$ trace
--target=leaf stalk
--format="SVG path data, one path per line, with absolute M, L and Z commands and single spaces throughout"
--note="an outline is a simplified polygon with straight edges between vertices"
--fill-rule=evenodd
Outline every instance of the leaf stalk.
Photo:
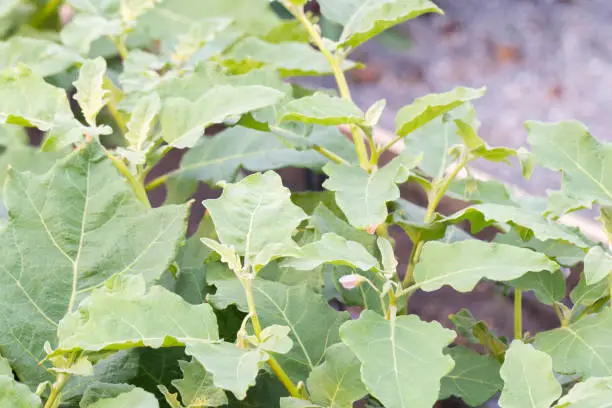
M 514 296 L 514 338 L 520 340 L 523 336 L 522 311 L 522 290 L 518 289 L 515 289 Z

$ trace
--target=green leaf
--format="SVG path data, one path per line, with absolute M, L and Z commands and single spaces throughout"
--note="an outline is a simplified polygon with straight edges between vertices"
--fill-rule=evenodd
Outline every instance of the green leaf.
M 342 212 L 336 207 L 335 202 L 329 203 L 320 202 L 313 211 L 309 221 L 309 226 L 315 229 L 319 234 L 323 235 L 327 233 L 331 233 L 336 234 L 344 238 L 348 241 L 353 241 L 361 244 L 371 254 L 375 253 L 376 249 L 376 236 L 365 231 L 357 229 L 349 224 L 339 216 Z M 338 215 L 328 208 L 328 206 L 336 208 Z M 333 192 L 325 192 L 331 194 L 333 199 Z
M 125 137 L 129 144 L 131 149 L 136 152 L 141 152 L 145 149 L 145 145 L 149 138 L 154 124 L 154 121 L 161 108 L 161 103 L 158 95 L 154 93 L 141 99 L 136 106 L 127 125 L 127 131 Z
M 0 375 L 0 406 L 4 407 L 19 408 L 41 408 L 42 403 L 39 397 L 31 392 L 29 388 L 25 385 L 17 382 L 10 376 L 6 375 Z
M 204 137 L 183 156 L 180 169 L 169 176 L 169 183 L 173 186 L 184 186 L 190 195 L 195 190 L 198 180 L 213 185 L 221 181 L 234 181 L 241 168 L 250 171 L 262 171 L 292 166 L 319 169 L 327 163 L 328 159 L 313 150 L 297 150 L 283 142 L 274 134 L 241 127 L 235 127 L 223 131 L 213 137 Z M 304 142 L 315 144 L 326 148 L 350 161 L 354 161 L 355 157 L 354 148 L 351 142 L 335 128 L 327 128 L 315 127 L 313 132 Z
M 78 102 L 82 110 L 85 119 L 89 126 L 96 127 L 96 118 L 101 109 L 108 103 L 108 92 L 103 88 L 104 79 L 106 72 L 106 62 L 103 58 L 99 57 L 94 60 L 86 60 L 81 67 L 78 80 L 74 84 L 77 91 L 74 97 Z
M 588 252 L 584 260 L 584 274 L 587 285 L 593 285 L 608 277 L 612 271 L 612 256 L 599 246 L 593 246 Z
M 371 127 L 375 127 L 380 120 L 384 110 L 386 106 L 386 99 L 381 99 L 376 102 L 366 111 L 365 116 L 366 124 Z
M 580 234 L 579 230 L 570 228 L 545 218 L 539 213 L 535 211 L 510 205 L 494 204 L 479 204 L 467 208 L 456 213 L 439 221 L 441 223 L 455 223 L 468 219 L 470 222 L 472 233 L 477 233 L 485 227 L 492 225 L 496 222 L 509 225 L 516 229 L 520 234 L 522 238 L 527 240 L 535 237 L 542 241 L 553 240 L 557 240 L 572 244 L 581 248 L 589 248 L 593 245 Z
M 0 54 L 3 58 L 0 62 L 0 70 L 15 67 L 20 64 L 26 65 L 38 76 L 45 77 L 57 74 L 63 72 L 74 64 L 80 61 L 79 55 L 53 42 L 41 39 L 15 36 L 6 41 L 0 42 Z
M 8 376 L 13 379 L 12 367 L 11 369 L 9 362 L 5 358 L 0 355 L 0 376 Z
M 324 363 L 314 368 L 308 377 L 307 384 L 312 401 L 323 405 L 330 408 L 352 408 L 354 402 L 364 397 L 367 393 L 365 386 L 361 380 L 360 371 L 361 363 L 347 346 L 341 343 L 329 347 L 326 354 Z
M 288 336 L 291 330 L 288 326 L 272 325 L 263 329 L 260 334 L 258 339 L 256 335 L 246 337 L 246 339 L 254 345 L 262 350 L 280 354 L 285 354 L 291 350 L 293 346 L 293 341 Z
M 507 347 L 503 341 L 491 331 L 485 322 L 481 321 L 476 321 L 474 317 L 468 309 L 461 309 L 458 313 L 449 315 L 449 319 L 453 324 L 459 334 L 467 340 L 473 343 L 479 343 L 488 349 L 492 356 L 501 362 L 503 360 Z
M 586 316 L 568 326 L 536 334 L 536 344 L 539 349 L 547 353 L 552 357 L 555 370 L 562 373 L 574 373 L 583 377 L 607 376 L 612 375 L 612 353 L 609 344 L 609 339 L 612 334 L 612 309 L 606 307 L 599 313 Z
M 453 395 L 460 398 L 467 404 L 474 407 L 482 405 L 494 396 L 497 392 L 501 390 L 503 383 L 500 377 L 499 372 L 501 365 L 494 357 L 487 355 L 482 355 L 464 347 L 457 346 L 449 349 L 448 354 L 453 358 L 455 365 L 452 371 L 441 380 L 441 384 L 440 399 L 445 399 Z
M 259 255 L 274 250 L 297 246 L 291 237 L 294 231 L 306 215 L 301 209 L 293 204 L 290 199 L 290 191 L 282 185 L 282 179 L 274 172 L 257 173 L 247 177 L 238 183 L 226 185 L 220 198 L 205 200 L 204 205 L 210 213 L 216 228 L 219 239 L 223 244 L 234 247 L 237 253 L 244 256 L 247 263 L 254 262 Z
M 506 186 L 502 183 L 497 181 L 491 180 L 486 181 L 474 179 L 463 179 L 459 180 L 453 180 L 450 185 L 446 195 L 463 200 L 478 203 L 509 204 L 512 202 L 511 194 Z
M 348 266 L 366 271 L 371 269 L 380 267 L 378 261 L 360 244 L 356 242 L 347 240 L 340 236 L 333 233 L 325 233 L 320 240 L 302 247 L 302 255 L 296 258 L 286 260 L 282 265 L 299 270 L 312 270 L 323 264 L 328 263 Z
M 373 312 L 365 310 L 358 320 L 346 322 L 340 329 L 342 340 L 355 354 L 362 364 L 361 373 L 362 380 L 372 395 L 388 408 L 420 408 L 431 407 L 437 399 L 440 387 L 440 379 L 453 368 L 453 360 L 448 356 L 443 355 L 442 351 L 455 337 L 455 333 L 442 327 L 438 322 L 424 323 L 415 315 L 392 317 L 390 321 Z
M 159 286 L 153 286 L 147 293 L 145 280 L 138 275 L 124 278 L 115 278 L 108 280 L 103 288 L 95 290 L 79 307 L 76 311 L 67 314 L 60 323 L 58 329 L 59 344 L 56 353 L 66 353 L 79 350 L 94 351 L 120 350 L 125 348 L 146 347 L 154 348 L 179 346 L 186 344 L 216 341 L 219 337 L 214 313 L 209 304 L 190 305 L 179 296 Z M 155 315 L 154 321 L 146 317 Z M 174 317 L 181 316 L 180 322 Z
M 596 202 L 602 205 L 612 205 L 612 179 L 606 178 L 606 170 L 612 161 L 612 152 L 608 144 L 602 144 L 593 137 L 584 125 L 576 121 L 549 123 L 530 121 L 525 124 L 529 133 L 528 139 L 537 160 L 542 166 L 556 171 L 560 171 L 563 175 L 562 192 L 570 197 L 578 198 L 582 201 Z
M 590 306 L 609 293 L 608 282 L 607 280 L 603 280 L 594 285 L 587 285 L 585 279 L 584 275 L 582 275 L 577 285 L 570 294 L 570 298 L 575 305 Z
M 134 389 L 133 385 L 118 383 L 120 384 L 105 383 L 99 382 L 93 384 L 86 389 L 79 403 L 79 407 L 82 408 L 87 407 L 101 399 L 113 398 L 118 396 L 123 393 L 128 392 Z
M 293 349 L 285 355 L 276 355 L 278 361 L 292 379 L 296 382 L 305 380 L 311 370 L 322 362 L 327 348 L 332 345 L 339 342 L 338 327 L 349 318 L 347 312 L 338 312 L 332 309 L 322 297 L 302 286 L 286 286 L 279 283 L 256 279 L 253 283 L 253 295 L 257 310 L 262 326 L 279 325 L 291 327 L 290 336 L 293 342 Z M 247 312 L 248 308 L 241 283 L 233 277 L 226 279 L 212 278 L 208 278 L 217 288 L 215 295 L 209 296 L 209 300 L 217 309 L 224 309 L 231 304 L 236 304 L 240 310 Z M 319 340 L 326 339 L 325 343 Z
M 317 92 L 312 95 L 293 100 L 281 107 L 278 118 L 278 122 L 289 121 L 297 121 L 305 123 L 325 125 L 328 126 L 346 124 L 350 124 L 365 125 L 365 114 L 352 102 L 344 98 L 334 97 L 322 92 Z
M 139 388 L 134 388 L 133 390 L 120 394 L 117 397 L 101 399 L 92 404 L 86 406 L 85 408 L 119 408 L 128 407 L 133 408 L 158 408 L 159 404 L 155 396 Z
M 224 392 L 218 388 L 214 386 L 212 377 L 197 360 L 193 359 L 189 362 L 181 361 L 179 363 L 184 378 L 172 381 L 172 383 L 180 393 L 182 402 L 185 407 L 197 407 L 201 406 L 208 407 L 215 407 L 227 404 L 227 398 Z
M 436 13 L 443 14 L 443 11 L 432 2 L 427 0 L 394 0 L 390 1 L 372 0 L 320 0 L 322 12 L 325 17 L 342 24 L 344 28 L 339 40 L 340 46 L 355 48 L 376 35 L 389 28 L 427 13 Z
M 0 301 L 0 314 L 7 329 L 0 332 L 0 342 L 3 346 L 3 353 L 9 360 L 22 380 L 28 384 L 37 383 L 46 376 L 44 367 L 37 364 L 44 356 L 43 345 L 48 339 L 53 345 L 59 320 L 76 306 L 78 301 L 112 275 L 143 274 L 149 282 L 158 279 L 173 258 L 178 243 L 183 239 L 187 206 L 168 206 L 153 210 L 144 207 L 113 166 L 100 146 L 92 143 L 72 153 L 43 175 L 10 171 L 5 188 L 4 200 L 9 212 L 9 224 L 2 232 L 1 258 L 0 290 L 3 294 Z
M 234 46 L 228 54 L 223 56 L 234 64 L 241 65 L 246 65 L 250 63 L 257 67 L 262 65 L 271 67 L 277 70 L 284 76 L 317 76 L 332 73 L 332 69 L 329 63 L 322 53 L 314 49 L 307 44 L 299 42 L 285 42 L 277 44 L 272 44 L 253 37 L 248 37 Z M 357 65 L 351 61 L 345 60 L 342 64 L 342 70 L 349 70 Z
M 268 358 L 267 354 L 257 349 L 246 350 L 238 348 L 236 345 L 224 342 L 216 344 L 199 342 L 188 343 L 186 349 L 186 353 L 197 359 L 213 376 L 213 381 L 215 386 L 231 391 L 240 400 L 245 399 L 248 388 L 254 385 L 257 374 L 261 366 Z
M 28 68 L 24 66 L 19 66 L 0 72 L 0 123 L 6 123 L 29 127 L 36 127 L 46 132 L 60 123 L 74 121 L 72 113 L 64 90 L 50 85 Z
M 561 271 L 559 270 L 553 272 L 542 271 L 538 272 L 530 272 L 517 279 L 507 282 L 508 285 L 526 291 L 533 291 L 537 299 L 544 304 L 551 305 L 565 298 L 566 292 L 565 277 Z
M 423 246 L 420 258 L 415 268 L 414 275 L 415 281 L 421 289 L 428 292 L 436 290 L 445 285 L 451 286 L 458 291 L 463 292 L 471 291 L 481 279 L 486 278 L 498 281 L 506 281 L 518 278 L 529 272 L 546 271 L 554 272 L 559 268 L 558 264 L 543 255 L 530 250 L 502 244 L 490 243 L 474 240 L 457 242 L 449 244 L 432 241 L 426 242 Z
M 583 382 L 578 383 L 572 387 L 568 394 L 561 398 L 554 408 L 610 408 L 612 405 L 612 377 L 604 377 L 602 378 L 590 378 Z
M 387 202 L 399 199 L 400 193 L 397 184 L 406 181 L 410 175 L 409 171 L 419 163 L 420 157 L 405 155 L 400 155 L 380 169 L 369 173 L 359 167 L 330 162 L 322 169 L 329 177 L 324 184 L 324 188 L 336 192 L 336 202 L 346 216 L 350 224 L 356 227 L 364 229 L 379 225 L 384 222 L 388 214 L 386 206 Z
M 554 375 L 550 356 L 519 340 L 514 340 L 507 351 L 505 360 L 500 372 L 504 384 L 499 403 L 502 408 L 548 408 L 561 396 L 562 390 Z
M 85 56 L 89 55 L 92 44 L 95 41 L 106 36 L 115 36 L 121 34 L 122 30 L 120 19 L 109 19 L 103 16 L 97 15 L 92 15 L 77 13 L 72 20 L 61 29 L 60 38 L 63 44 L 72 49 Z
M 285 397 L 280 399 L 280 408 L 322 408 L 320 405 L 314 404 L 309 401 L 301 399 L 290 397 Z
M 481 98 L 485 92 L 485 88 L 476 89 L 470 88 L 457 87 L 450 92 L 438 94 L 431 94 L 416 99 L 413 103 L 402 108 L 396 115 L 396 133 L 400 136 L 405 136 L 436 118 L 454 109 L 471 100 Z
M 166 142 L 177 148 L 193 147 L 203 134 L 204 129 L 213 124 L 222 122 L 232 116 L 244 114 L 250 111 L 273 105 L 279 101 L 283 94 L 274 89 L 259 85 L 245 86 L 238 86 L 220 85 L 211 89 L 194 102 L 178 97 L 166 99 L 160 117 L 162 134 Z

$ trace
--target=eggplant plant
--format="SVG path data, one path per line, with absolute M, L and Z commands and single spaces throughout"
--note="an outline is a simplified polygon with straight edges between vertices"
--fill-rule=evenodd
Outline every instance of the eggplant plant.
M 345 72 L 359 67 L 351 52 L 384 30 L 422 15 L 443 12 L 430 0 L 319 0 L 316 10 L 305 0 L 48 0 L 7 0 L 0 7 L 0 131 L 3 216 L 0 231 L 0 406 L 29 408 L 218 407 L 349 408 L 354 407 L 427 408 L 454 395 L 475 408 L 499 394 L 501 408 L 604 408 L 612 402 L 612 274 L 611 249 L 558 222 L 564 214 L 596 205 L 601 209 L 601 228 L 612 234 L 612 146 L 594 139 L 585 126 L 577 122 L 526 123 L 531 150 L 489 146 L 478 135 L 479 124 L 472 102 L 485 95 L 485 89 L 461 87 L 417 98 L 396 113 L 395 139 L 381 144 L 374 132 L 385 106 L 384 98 L 369 107 L 358 107 L 352 99 Z M 514 339 L 501 338 L 465 309 L 451 316 L 452 328 L 410 314 L 409 301 L 416 291 L 433 292 L 445 286 L 468 293 L 483 279 L 499 283 L 514 294 Z M 545 197 L 516 197 L 503 183 L 469 178 L 471 165 L 479 159 L 504 165 L 517 162 L 528 179 L 536 164 L 561 173 L 562 187 Z M 558 314 L 559 328 L 533 334 L 522 329 L 522 298 L 527 291 Z M 323 191 L 291 192 L 276 171 L 289 166 L 324 173 Z M 406 269 L 398 270 L 397 249 L 387 230 L 398 225 L 413 244 Z M 400 185 L 416 182 L 428 197 L 426 209 L 400 198 Z M 338 90 L 309 89 L 298 85 L 297 77 L 333 75 Z M 171 150 L 184 149 L 179 168 L 162 175 L 153 170 Z M 471 205 L 449 216 L 437 212 L 445 195 L 465 200 Z M 325 38 L 318 27 L 319 12 L 342 28 L 337 38 Z M 192 207 L 207 209 L 196 232 L 187 237 L 186 224 Z M 200 182 L 221 190 L 217 199 L 190 200 Z M 566 297 L 566 270 L 583 263 L 579 284 Z M 497 231 L 492 242 L 478 240 L 458 227 L 467 220 L 472 235 L 490 226 Z M 164 187 L 165 202 L 152 208 L 148 192 Z M 40 147 L 29 144 L 31 135 L 43 135 Z M 398 153 L 390 160 L 380 158 L 391 148 Z

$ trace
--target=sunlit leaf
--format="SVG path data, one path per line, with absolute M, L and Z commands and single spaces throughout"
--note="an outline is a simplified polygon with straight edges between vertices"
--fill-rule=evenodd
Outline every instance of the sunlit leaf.
M 130 391 L 122 393 L 115 397 L 100 399 L 92 404 L 84 405 L 83 408 L 121 408 L 125 407 L 142 408 L 158 408 L 159 404 L 155 396 L 139 388 L 135 388 Z
M 86 60 L 81 67 L 79 74 L 79 78 L 75 81 L 74 85 L 77 90 L 74 99 L 78 101 L 86 121 L 92 127 L 96 127 L 96 118 L 101 109 L 108 103 L 108 92 L 103 88 L 104 77 L 106 73 L 106 61 L 100 57 L 93 60 Z
M 363 112 L 355 105 L 351 102 L 343 98 L 329 96 L 327 93 L 318 92 L 310 96 L 294 100 L 281 107 L 278 120 L 281 122 L 286 121 L 298 121 L 300 122 L 324 125 L 361 124 L 365 124 L 365 117 Z
M 45 77 L 60 73 L 80 61 L 79 55 L 53 42 L 46 40 L 15 36 L 6 41 L 0 42 L 0 55 L 2 55 L 0 62 L 0 70 L 15 67 L 20 64 L 26 65 L 38 76 Z
M 603 377 L 601 378 L 590 378 L 583 382 L 575 384 L 566 396 L 561 398 L 555 406 L 555 408 L 610 408 L 612 405 L 612 377 Z
M 200 406 L 211 407 L 221 406 L 227 404 L 227 398 L 224 392 L 218 388 L 214 386 L 212 377 L 197 360 L 193 359 L 189 362 L 183 361 L 178 362 L 184 375 L 181 379 L 175 380 L 172 383 L 180 393 L 182 402 L 185 407 L 196 407 Z

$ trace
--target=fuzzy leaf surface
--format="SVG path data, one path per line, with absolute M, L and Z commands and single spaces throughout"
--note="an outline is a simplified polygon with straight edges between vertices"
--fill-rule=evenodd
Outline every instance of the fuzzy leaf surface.
M 96 118 L 101 109 L 105 106 L 108 101 L 107 91 L 103 88 L 104 77 L 106 73 L 106 62 L 103 58 L 99 57 L 93 60 L 86 60 L 81 67 L 78 80 L 73 83 L 77 90 L 74 99 L 78 101 L 86 121 L 89 126 L 96 127 Z

